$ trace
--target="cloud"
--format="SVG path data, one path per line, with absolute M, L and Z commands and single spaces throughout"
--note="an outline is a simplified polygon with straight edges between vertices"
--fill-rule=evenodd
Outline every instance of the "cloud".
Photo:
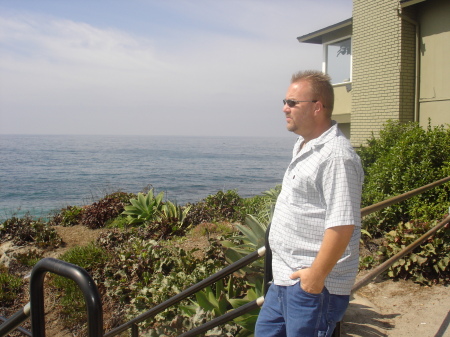
M 41 111 L 44 116 L 51 111 L 69 116 L 73 113 L 83 113 L 83 108 L 90 113 L 96 108 L 95 113 L 106 115 L 117 105 L 133 104 L 138 100 L 146 100 L 138 94 L 143 92 L 143 86 L 147 88 L 164 79 L 167 71 L 173 71 L 173 66 L 158 58 L 149 40 L 136 38 L 119 31 L 108 29 L 100 29 L 88 24 L 66 20 L 50 19 L 43 17 L 18 17 L 11 19 L 2 18 L 2 46 L 12 45 L 15 47 L 4 50 L 0 57 L 1 70 L 4 75 L 1 84 L 1 114 L 8 114 L 8 108 L 16 107 L 26 115 L 36 116 Z M 113 106 L 111 110 L 105 110 L 109 105 Z M 22 124 L 26 124 L 26 119 L 21 119 Z
M 302 14 L 298 2 L 240 1 L 214 2 L 180 0 L 153 4 L 152 11 L 160 10 L 161 18 L 148 22 L 123 22 L 117 25 L 83 21 L 56 15 L 19 12 L 0 13 L 0 133 L 163 134 L 204 135 L 272 135 L 285 133 L 281 109 L 281 101 L 291 73 L 300 68 L 320 67 L 321 47 L 298 44 L 294 37 L 312 31 L 309 26 L 318 25 L 316 16 Z M 308 11 L 325 16 L 323 9 L 324 1 L 299 3 L 308 6 Z M 341 20 L 330 18 L 330 24 Z

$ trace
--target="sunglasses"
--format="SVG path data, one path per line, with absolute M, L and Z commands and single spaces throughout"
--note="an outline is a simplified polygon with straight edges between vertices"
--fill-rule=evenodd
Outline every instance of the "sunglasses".
M 298 104 L 298 103 L 303 102 L 311 102 L 315 103 L 319 101 L 316 100 L 306 101 L 288 100 L 284 99 L 283 102 L 285 106 L 286 104 L 291 108 Z

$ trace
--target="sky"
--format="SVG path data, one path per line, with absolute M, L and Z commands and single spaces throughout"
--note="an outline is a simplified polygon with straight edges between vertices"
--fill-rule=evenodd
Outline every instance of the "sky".
M 162 135 L 177 136 L 259 136 L 268 137 L 287 136 L 282 104 L 292 73 L 307 69 L 322 69 L 322 46 L 297 42 L 296 38 L 352 17 L 352 0 L 221 0 L 95 0 L 0 0 L 0 134 Z

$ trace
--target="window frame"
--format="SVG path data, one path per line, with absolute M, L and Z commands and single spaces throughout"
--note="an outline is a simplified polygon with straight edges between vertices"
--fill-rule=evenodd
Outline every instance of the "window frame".
M 350 83 L 352 83 L 353 57 L 353 40 L 352 35 L 348 35 L 332 40 L 323 43 L 323 53 L 322 70 L 323 72 L 328 74 L 327 60 L 328 56 L 328 46 L 337 42 L 345 40 L 350 39 L 351 52 L 350 57 L 350 68 L 349 81 L 345 82 L 340 82 L 332 83 L 333 87 L 335 85 L 340 85 Z

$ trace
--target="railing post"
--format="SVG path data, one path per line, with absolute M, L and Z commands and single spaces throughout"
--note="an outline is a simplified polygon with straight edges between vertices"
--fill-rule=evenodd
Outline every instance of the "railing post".
M 93 280 L 87 272 L 83 268 L 63 261 L 51 258 L 44 258 L 37 263 L 34 267 L 31 274 L 30 283 L 31 324 L 32 326 L 33 337 L 45 337 L 44 297 L 43 292 L 43 283 L 46 272 L 50 272 L 70 279 L 76 282 L 83 293 L 87 308 L 88 324 L 88 337 L 99 337 L 103 336 L 103 319 L 102 306 L 98 290 Z
M 265 246 L 266 250 L 264 264 L 264 296 L 266 295 L 271 282 L 272 282 L 273 277 L 272 268 L 272 254 L 269 242 L 270 222 L 266 230 L 265 237 Z
M 337 322 L 336 326 L 333 332 L 331 337 L 340 337 L 341 335 L 341 322 Z
M 137 325 L 138 324 L 133 324 L 131 327 L 131 336 L 134 337 L 138 337 L 139 335 L 139 329 Z

